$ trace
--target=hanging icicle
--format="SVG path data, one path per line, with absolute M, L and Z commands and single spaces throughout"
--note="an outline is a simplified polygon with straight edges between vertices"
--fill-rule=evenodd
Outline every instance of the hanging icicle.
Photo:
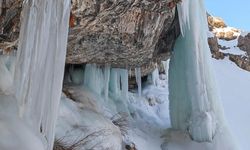
M 105 100 L 108 100 L 109 94 L 109 87 L 110 73 L 110 65 L 105 65 L 104 72 L 104 83 L 105 81 L 104 86 L 104 92 Z
M 141 68 L 135 68 L 135 73 L 136 81 L 138 88 L 138 96 L 141 97 L 142 90 L 141 79 Z
M 68 33 L 69 16 L 70 12 L 70 0 L 26 0 L 23 4 L 23 15 L 20 35 L 15 74 L 16 97 L 18 101 L 20 109 L 20 116 L 26 120 L 37 134 L 41 133 L 44 140 L 44 143 L 47 150 L 52 150 L 54 141 L 55 127 L 59 103 L 61 95 L 65 61 L 66 53 L 66 48 Z
M 128 99 L 128 71 L 124 69 L 121 69 L 119 70 L 120 76 L 121 83 L 120 81 L 121 85 L 121 94 L 122 96 L 125 100 Z

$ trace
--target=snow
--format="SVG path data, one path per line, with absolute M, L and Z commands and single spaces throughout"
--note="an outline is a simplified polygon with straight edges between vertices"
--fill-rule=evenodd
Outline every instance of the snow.
M 240 34 L 240 32 L 234 32 L 238 30 L 236 28 L 227 26 L 228 27 L 220 28 L 215 28 L 213 29 L 213 33 L 217 33 L 221 32 L 225 33 L 229 32 L 233 32 L 233 36 L 239 36 Z
M 240 34 L 240 35 L 244 37 L 250 32 L 248 31 L 241 31 Z
M 220 48 L 220 52 L 225 53 L 227 53 L 237 55 L 246 55 L 246 52 L 243 51 L 238 48 L 240 47 L 237 47 L 238 39 L 237 37 L 235 40 L 225 41 L 227 40 L 220 40 L 219 38 L 218 43 L 219 45 L 224 46 L 230 49 L 222 50 Z
M 59 121 L 57 127 L 57 133 L 56 135 L 57 139 L 65 136 L 75 126 L 72 124 L 78 124 L 78 126 L 86 126 L 88 121 L 93 128 L 102 128 L 106 125 L 101 123 L 90 123 L 94 121 L 89 120 L 88 116 L 98 121 L 101 116 L 107 119 L 103 122 L 109 121 L 110 118 L 118 113 L 128 113 L 128 121 L 129 125 L 128 134 L 123 137 L 125 143 L 135 143 L 137 148 L 145 150 L 149 149 L 161 150 L 160 146 L 163 141 L 160 136 L 166 128 L 170 128 L 170 123 L 168 105 L 168 96 L 167 75 L 163 74 L 159 75 L 158 69 L 154 70 L 157 74 L 158 84 L 156 85 L 148 83 L 141 84 L 143 88 L 142 89 L 141 96 L 139 96 L 138 92 L 133 93 L 128 91 L 128 70 L 123 69 L 100 67 L 88 64 L 85 68 L 84 78 L 85 78 L 83 85 L 78 85 L 73 82 L 73 85 L 67 85 L 69 91 L 71 96 L 77 103 L 68 101 L 72 101 L 66 98 L 62 98 L 62 103 L 60 109 Z M 71 78 L 75 77 L 78 79 L 78 71 L 71 70 Z M 109 84 L 108 95 L 108 100 L 105 94 L 107 83 Z M 168 68 L 168 60 L 165 64 L 165 68 Z M 111 130 L 117 130 L 110 124 Z M 73 139 L 67 138 L 68 142 L 73 141 Z M 110 149 L 120 149 L 116 146 Z M 87 128 L 93 133 L 95 130 Z M 97 116 L 90 115 L 93 113 L 97 114 Z M 110 75 L 107 75 L 107 71 L 110 71 Z M 76 109 L 78 106 L 82 110 Z M 77 69 L 83 69 L 83 66 Z M 98 81 L 97 78 L 103 79 Z M 83 149 L 88 147 L 82 146 Z M 108 144 L 110 148 L 109 142 L 107 141 Z M 77 75 L 73 75 L 75 72 Z M 105 78 L 109 76 L 109 79 Z
M 13 95 L 13 90 L 12 85 L 14 72 L 15 58 L 14 56 L 2 56 L 1 54 L 0 59 L 0 149 L 3 150 L 12 150 L 16 149 L 21 150 L 33 150 L 35 149 L 40 150 L 44 150 L 43 144 L 36 134 L 34 134 L 27 124 L 21 119 L 19 118 L 18 113 L 18 108 L 15 97 Z
M 83 104 L 74 102 L 63 95 L 61 101 L 56 132 L 56 139 L 60 141 L 69 145 L 75 144 L 75 143 L 83 139 L 79 146 L 79 150 L 91 149 L 98 150 L 108 149 L 117 150 L 121 150 L 122 140 L 121 134 L 119 129 L 111 122 L 110 118 L 106 118 L 102 113 L 99 113 L 90 108 L 89 106 L 96 102 L 93 98 L 90 103 L 87 99 L 83 99 L 77 96 L 76 99 L 80 99 L 86 102 L 82 102 L 87 105 L 83 106 Z M 81 87 L 77 87 L 78 92 L 82 91 Z
M 218 83 L 221 97 L 225 113 L 226 119 L 228 123 L 229 128 L 237 142 L 241 150 L 248 150 L 250 146 L 249 140 L 250 138 L 250 108 L 250 99 L 249 94 L 250 77 L 250 73 L 238 67 L 232 62 L 228 58 L 224 60 L 213 60 L 213 64 L 216 75 L 216 79 Z
M 225 116 L 229 126 L 217 133 L 212 143 L 206 142 L 202 143 L 196 142 L 191 140 L 187 132 L 177 131 L 170 129 L 169 107 L 168 92 L 168 76 L 164 74 L 160 74 L 159 77 L 158 86 L 151 83 L 143 84 L 142 92 L 142 96 L 138 98 L 138 94 L 129 92 L 127 104 L 132 118 L 127 135 L 123 138 L 126 143 L 134 142 L 138 150 L 163 150 L 167 147 L 170 150 L 219 150 L 223 149 L 228 150 L 235 150 L 234 139 L 241 149 L 239 150 L 248 150 L 249 145 L 248 141 L 250 133 L 249 131 L 250 121 L 248 116 L 250 116 L 250 102 L 248 94 L 248 85 L 250 85 L 250 73 L 239 68 L 227 59 L 223 60 L 216 60 L 212 59 L 212 67 L 215 73 L 215 78 L 218 83 L 219 91 L 225 111 Z M 63 137 L 67 133 L 72 133 L 73 124 L 77 123 L 80 127 L 90 123 L 95 129 L 95 125 L 100 126 L 100 123 L 91 123 L 89 116 L 88 118 L 89 113 L 97 113 L 102 114 L 98 117 L 90 116 L 96 120 L 102 116 L 112 116 L 105 112 L 108 110 L 112 113 L 118 109 L 112 109 L 118 103 L 111 103 L 110 97 L 107 104 L 103 110 L 101 100 L 98 100 L 97 96 L 86 89 L 81 89 L 76 87 L 70 90 L 77 97 L 77 101 L 82 103 L 69 102 L 70 100 L 63 98 L 60 110 L 59 122 L 57 126 L 57 137 Z M 118 73 L 111 68 L 111 80 L 114 73 Z M 232 133 L 234 138 L 232 141 L 230 132 L 226 131 L 229 129 Z M 168 64 L 169 61 L 163 63 Z M 103 97 L 98 97 L 105 99 L 104 95 Z M 126 102 L 126 98 L 122 100 Z M 94 131 L 92 128 L 90 132 Z M 240 99 L 243 102 L 239 102 Z M 79 108 L 81 109 L 79 113 Z
M 209 38 L 213 38 L 214 36 L 214 35 L 211 31 L 207 31 L 207 37 Z

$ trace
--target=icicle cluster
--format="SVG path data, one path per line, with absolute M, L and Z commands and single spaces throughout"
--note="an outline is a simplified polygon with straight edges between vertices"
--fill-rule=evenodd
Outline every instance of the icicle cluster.
M 20 109 L 20 116 L 30 124 L 36 134 L 40 134 L 43 138 L 46 149 L 51 150 L 53 149 L 55 123 L 57 119 L 57 113 L 61 94 L 66 52 L 66 48 L 68 33 L 68 25 L 70 10 L 70 0 L 25 0 L 23 6 L 23 16 L 18 50 L 14 84 L 16 88 L 16 96 Z
M 120 104 L 125 105 L 128 98 L 128 71 L 125 69 L 111 68 L 108 64 L 104 67 L 100 67 L 94 64 L 88 64 L 85 66 L 84 73 L 84 79 L 83 83 L 84 87 L 86 87 L 98 96 L 105 97 L 101 99 L 104 100 L 104 104 L 107 100 L 111 99 L 115 101 Z M 71 75 L 73 78 L 72 80 L 76 80 L 75 78 L 80 78 L 76 75 Z M 126 105 L 124 108 L 124 106 L 122 106 L 123 109 L 127 109 Z M 126 112 L 127 110 L 122 110 Z
M 180 129 L 184 131 L 188 131 L 193 139 L 196 141 L 212 141 L 213 138 L 219 126 L 223 121 L 222 109 L 218 103 L 218 98 L 216 88 L 213 77 L 210 62 L 211 56 L 207 40 L 207 27 L 206 12 L 203 0 L 184 0 L 178 7 L 179 16 L 182 35 L 176 42 L 173 54 L 170 61 L 169 79 L 170 101 L 170 114 L 172 127 L 176 129 Z

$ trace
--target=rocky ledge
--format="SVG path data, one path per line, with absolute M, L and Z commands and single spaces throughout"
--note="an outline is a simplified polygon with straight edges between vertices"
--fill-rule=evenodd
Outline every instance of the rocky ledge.
M 72 5 L 70 21 L 70 27 L 68 43 L 67 56 L 66 60 L 67 64 L 76 64 L 95 63 L 101 65 L 109 64 L 113 67 L 125 68 L 132 69 L 136 67 L 142 67 L 143 74 L 147 74 L 153 70 L 152 66 L 157 62 L 167 59 L 170 55 L 176 39 L 180 33 L 177 11 L 176 12 L 175 6 L 181 0 L 72 0 Z M 4 53 L 8 53 L 17 47 L 18 36 L 20 28 L 20 23 L 21 5 L 23 0 L 10 0 L 1 4 L 0 31 L 0 48 Z
M 176 39 L 180 33 L 178 18 L 178 16 L 175 10 L 175 5 L 176 1 L 168 0 L 159 0 L 155 1 L 151 0 L 104 0 L 100 1 L 96 0 L 86 0 L 82 1 L 78 0 L 73 0 L 71 18 L 67 57 L 66 61 L 70 64 L 80 64 L 84 63 L 109 64 L 114 67 L 125 68 L 132 68 L 144 66 L 144 68 L 154 62 L 168 58 L 174 45 Z

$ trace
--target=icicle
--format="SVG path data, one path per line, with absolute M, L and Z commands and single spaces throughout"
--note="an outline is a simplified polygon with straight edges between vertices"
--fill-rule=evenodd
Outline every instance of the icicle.
M 127 100 L 128 98 L 128 71 L 125 69 L 120 69 L 121 84 L 122 96 L 123 98 Z
M 160 80 L 159 77 L 159 71 L 157 67 L 152 73 L 152 79 L 153 85 L 158 86 L 159 80 Z
M 105 65 L 104 72 L 104 83 L 105 81 L 104 86 L 105 84 L 104 88 L 104 92 L 105 100 L 109 99 L 108 98 L 109 91 L 109 87 L 110 73 L 110 65 Z
M 179 16 L 182 16 L 180 17 L 179 18 L 179 19 L 181 31 L 182 36 L 184 36 L 185 32 L 185 29 L 183 28 L 187 27 L 190 28 L 190 22 L 189 24 L 190 19 L 189 8 L 192 7 L 190 3 L 190 0 L 186 0 L 184 1 L 180 2 L 182 3 L 176 4 L 178 5 L 177 9 L 178 9 Z
M 186 131 L 188 130 L 191 136 L 194 140 L 202 142 L 205 141 L 212 141 L 212 140 L 219 125 L 223 124 L 223 116 L 221 107 L 218 103 L 219 101 L 212 73 L 210 61 L 211 56 L 207 40 L 207 28 L 206 11 L 204 7 L 203 0 L 185 0 L 179 6 L 178 4 L 179 17 L 181 25 L 183 37 L 180 37 L 176 42 L 173 55 L 171 56 L 169 74 L 169 83 L 170 113 L 172 128 L 179 129 Z
M 120 81 L 118 71 L 120 69 L 116 69 L 112 68 L 111 70 L 110 77 L 110 82 L 109 86 L 110 92 L 114 93 L 112 94 L 115 95 L 119 95 L 120 93 Z
M 132 77 L 132 70 L 133 69 L 129 68 L 129 77 Z
M 141 97 L 142 88 L 141 81 L 141 69 L 139 68 L 135 68 L 135 73 L 136 81 L 138 88 L 138 96 Z
M 91 90 L 97 94 L 100 95 L 102 94 L 104 87 L 104 75 L 101 68 L 98 67 L 94 64 L 88 64 L 85 66 L 84 81 L 84 86 L 88 87 Z
M 36 133 L 42 132 L 42 134 L 46 140 L 45 146 L 47 150 L 52 150 L 53 146 L 55 130 L 54 132 L 57 117 L 58 107 L 61 94 L 64 70 L 68 32 L 68 26 L 70 10 L 70 0 L 31 0 L 29 1 L 25 1 L 23 5 L 23 17 L 20 34 L 15 75 L 16 97 L 18 101 L 20 109 L 20 114 L 30 125 Z
M 69 73 L 71 82 L 77 85 L 79 85 L 83 83 L 84 77 L 84 70 L 83 66 L 81 67 L 79 67 L 75 68 L 72 64 L 69 69 Z
M 165 61 L 162 61 L 163 67 L 164 65 L 164 69 L 166 76 L 168 74 L 169 62 L 169 60 Z
M 163 65 L 164 65 L 164 69 L 166 77 L 167 82 L 168 81 L 168 77 L 169 65 L 169 60 L 165 61 L 162 61 Z

